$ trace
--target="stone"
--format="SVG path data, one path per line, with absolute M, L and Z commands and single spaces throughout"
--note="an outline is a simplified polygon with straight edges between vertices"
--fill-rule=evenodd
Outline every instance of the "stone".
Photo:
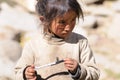
M 8 26 L 9 26 L 16 30 L 23 31 L 29 31 L 36 30 L 37 29 L 36 25 L 37 21 L 35 20 L 37 20 L 35 16 L 35 15 L 29 13 L 19 6 L 13 7 L 12 7 L 5 3 L 1 3 L 2 12 L 1 10 L 0 15 L 0 25 L 1 27 Z

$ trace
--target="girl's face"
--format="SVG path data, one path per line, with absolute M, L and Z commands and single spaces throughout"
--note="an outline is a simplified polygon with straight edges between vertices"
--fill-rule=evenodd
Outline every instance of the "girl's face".
M 64 39 L 71 33 L 75 25 L 76 21 L 77 14 L 73 11 L 69 11 L 62 16 L 57 17 L 54 19 L 53 20 L 51 24 L 50 29 L 54 34 Z

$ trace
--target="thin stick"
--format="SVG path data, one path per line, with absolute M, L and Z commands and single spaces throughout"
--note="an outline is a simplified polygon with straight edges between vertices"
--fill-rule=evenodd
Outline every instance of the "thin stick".
M 58 61 L 47 64 L 40 66 L 35 66 L 35 70 L 46 67 L 51 66 L 64 62 L 64 60 L 60 60 Z

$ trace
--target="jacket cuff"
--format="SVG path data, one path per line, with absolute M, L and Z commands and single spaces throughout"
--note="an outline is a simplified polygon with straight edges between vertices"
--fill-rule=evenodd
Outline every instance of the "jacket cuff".
M 74 74 L 69 71 L 70 74 L 73 79 L 79 79 L 79 78 L 81 74 L 81 68 L 82 67 L 78 66 L 75 73 Z

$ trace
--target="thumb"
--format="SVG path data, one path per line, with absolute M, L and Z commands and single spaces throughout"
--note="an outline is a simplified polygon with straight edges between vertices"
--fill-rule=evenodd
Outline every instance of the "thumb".
M 33 65 L 32 63 L 31 68 L 35 68 L 34 63 Z

